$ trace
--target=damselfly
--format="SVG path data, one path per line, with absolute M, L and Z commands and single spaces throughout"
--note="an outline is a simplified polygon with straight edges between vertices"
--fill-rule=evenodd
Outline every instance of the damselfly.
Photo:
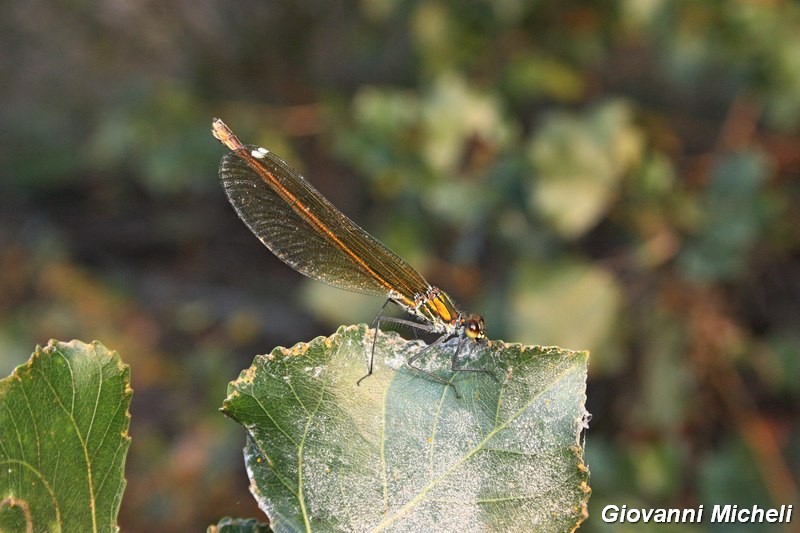
M 221 160 L 219 173 L 226 195 L 239 216 L 249 228 L 277 257 L 302 274 L 335 287 L 360 293 L 383 296 L 387 299 L 374 321 L 376 336 L 382 322 L 393 322 L 440 335 L 428 348 L 458 336 L 459 341 L 451 359 L 451 370 L 481 372 L 486 370 L 457 367 L 458 355 L 466 339 L 477 342 L 485 339 L 484 320 L 479 314 L 463 314 L 444 291 L 430 284 L 409 264 L 339 211 L 296 171 L 268 150 L 252 145 L 244 145 L 220 119 L 213 119 L 212 134 L 230 150 Z M 394 302 L 411 315 L 416 321 L 383 316 L 382 311 L 389 302 Z M 424 349 L 405 361 L 408 366 L 444 384 L 451 384 L 413 364 L 428 350 Z M 375 346 L 373 341 L 367 372 L 357 383 L 372 374 Z

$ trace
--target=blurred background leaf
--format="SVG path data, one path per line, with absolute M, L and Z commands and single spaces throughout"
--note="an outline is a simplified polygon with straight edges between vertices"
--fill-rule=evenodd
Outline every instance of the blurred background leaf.
M 285 3 L 197 1 L 166 4 L 105 2 L 7 4 L 0 13 L 0 354 L 22 354 L 51 337 L 97 338 L 127 354 L 135 390 L 126 497 L 119 516 L 123 530 L 198 530 L 224 516 L 258 516 L 241 463 L 239 430 L 215 411 L 223 388 L 258 353 L 328 333 L 341 322 L 370 321 L 382 302 L 309 284 L 266 251 L 236 218 L 217 183 L 216 168 L 223 150 L 208 132 L 212 116 L 222 116 L 244 141 L 267 146 L 295 165 L 336 205 L 447 290 L 466 309 L 484 313 L 490 337 L 591 349 L 588 409 L 594 414 L 587 449 L 594 490 L 590 513 L 606 502 L 666 506 L 710 504 L 725 496 L 720 486 L 737 487 L 743 502 L 797 503 L 800 472 L 800 361 L 800 6 L 791 2 L 713 2 L 610 0 L 597 3 L 445 0 Z M 23 360 L 2 358 L 6 373 Z M 591 518 L 583 528 L 604 530 Z

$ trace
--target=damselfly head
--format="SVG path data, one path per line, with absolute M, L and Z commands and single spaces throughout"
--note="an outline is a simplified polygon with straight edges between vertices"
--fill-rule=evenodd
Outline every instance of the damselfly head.
M 467 337 L 476 341 L 481 340 L 485 338 L 485 326 L 483 317 L 477 314 L 472 314 L 467 316 L 464 322 L 464 330 Z

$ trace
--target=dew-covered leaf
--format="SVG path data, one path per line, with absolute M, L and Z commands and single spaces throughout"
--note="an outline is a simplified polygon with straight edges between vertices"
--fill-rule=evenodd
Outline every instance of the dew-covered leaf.
M 407 341 L 393 333 L 380 332 L 376 346 L 374 374 L 357 386 L 356 381 L 364 374 L 366 356 L 374 334 L 363 325 L 342 328 L 332 336 L 259 356 L 230 386 L 222 411 L 245 426 L 248 436 L 245 458 L 253 493 L 276 531 L 569 531 L 584 519 L 589 492 L 581 435 L 587 415 L 584 409 L 587 353 L 493 342 L 486 345 L 468 344 L 459 356 L 460 367 L 490 369 L 497 379 L 485 373 L 450 372 L 450 358 L 458 341 L 451 341 L 428 351 L 421 359 L 421 367 L 452 383 L 456 389 L 404 366 L 404 361 L 425 346 L 419 341 Z
M 36 349 L 30 360 L 0 382 L 0 531 L 115 531 L 117 515 L 125 485 L 124 465 L 129 442 L 128 429 L 130 418 L 128 410 L 132 391 L 129 384 L 129 370 L 116 352 L 111 352 L 99 343 L 86 344 L 79 341 L 66 343 L 50 341 L 46 347 Z

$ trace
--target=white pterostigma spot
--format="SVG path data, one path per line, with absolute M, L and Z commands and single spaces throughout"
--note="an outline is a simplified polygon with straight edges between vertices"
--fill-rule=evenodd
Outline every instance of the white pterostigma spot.
M 252 150 L 251 153 L 252 156 L 259 159 L 264 158 L 264 156 L 270 151 L 262 147 L 260 147 L 255 150 Z

